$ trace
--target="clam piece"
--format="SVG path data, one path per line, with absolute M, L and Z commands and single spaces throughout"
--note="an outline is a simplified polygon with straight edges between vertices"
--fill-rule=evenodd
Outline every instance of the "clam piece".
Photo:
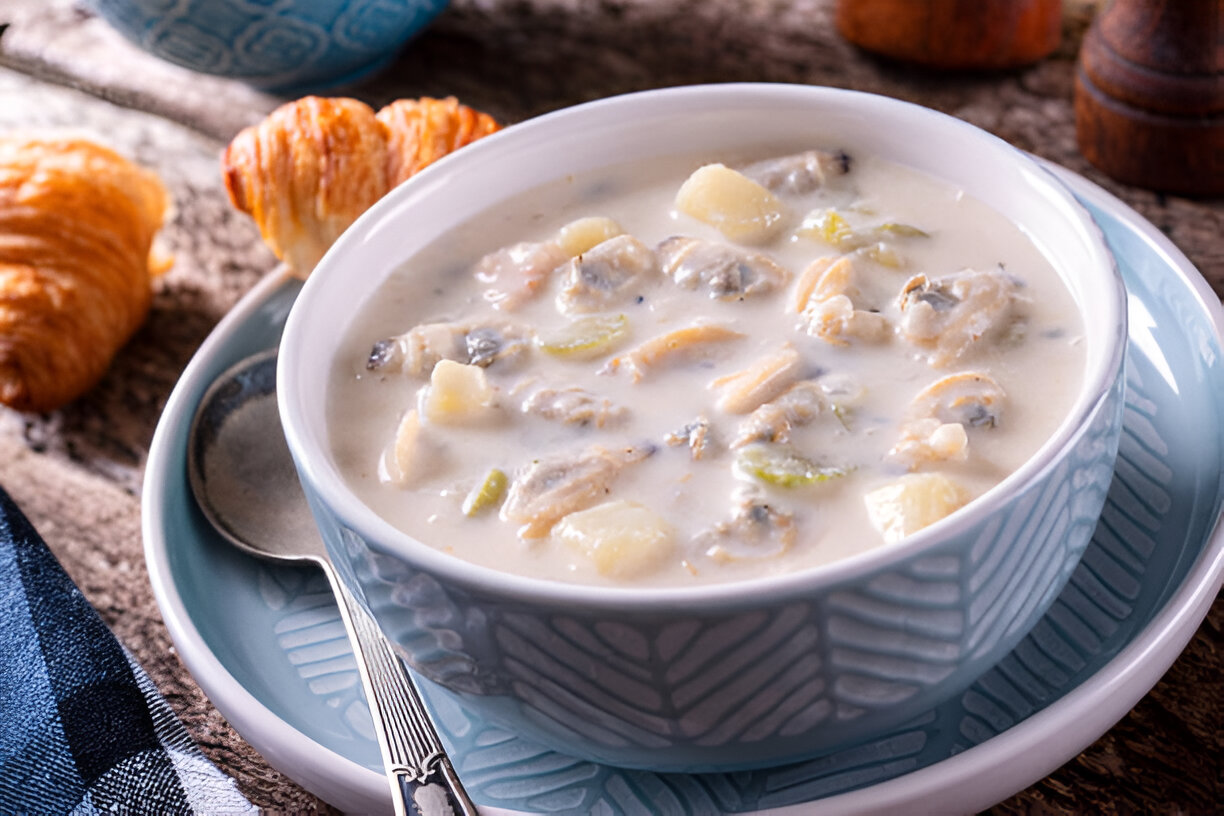
M 596 445 L 576 453 L 562 453 L 535 460 L 517 472 L 500 511 L 501 520 L 520 524 L 519 536 L 528 539 L 545 537 L 558 520 L 571 513 L 592 505 L 606 494 L 612 482 L 626 465 L 640 461 L 656 451 L 653 445 L 635 445 L 612 450 Z
M 853 265 L 849 258 L 828 256 L 814 259 L 799 276 L 791 301 L 791 310 L 797 314 L 802 314 L 812 303 L 824 301 L 839 295 L 857 296 L 857 291 L 852 284 L 854 270 Z
M 612 358 L 603 369 L 603 373 L 614 373 L 624 366 L 630 371 L 634 382 L 638 382 L 649 372 L 665 364 L 673 364 L 680 360 L 692 360 L 710 352 L 711 348 L 726 342 L 743 338 L 743 334 L 720 325 L 701 323 L 670 331 L 646 341 L 622 355 Z
M 854 340 L 871 343 L 879 343 L 891 336 L 892 328 L 888 318 L 881 314 L 855 308 L 850 298 L 843 294 L 812 305 L 803 313 L 805 332 L 832 345 L 847 346 Z
M 907 408 L 905 415 L 907 419 L 935 418 L 944 423 L 959 423 L 974 428 L 995 427 L 1001 416 L 1006 399 L 1006 392 L 988 373 L 969 371 L 946 376 L 929 385 L 916 395 Z
M 803 366 L 802 359 L 793 345 L 787 343 L 775 353 L 759 360 L 744 370 L 717 378 L 710 383 L 709 387 L 720 392 L 716 404 L 723 411 L 734 414 L 747 414 L 764 403 L 780 395 L 799 379 Z
M 654 253 L 637 239 L 629 235 L 618 235 L 573 258 L 564 266 L 563 287 L 557 298 L 557 309 L 566 315 L 601 311 L 622 303 L 638 289 L 641 283 L 657 271 L 657 262 Z
M 696 419 L 677 431 L 667 434 L 664 441 L 669 446 L 687 445 L 690 449 L 691 459 L 697 461 L 703 459 L 709 447 L 712 443 L 710 422 L 704 415 L 700 415 Z
M 695 289 L 700 285 L 707 288 L 711 298 L 728 301 L 739 300 L 758 294 L 765 294 L 788 281 L 788 271 L 763 254 L 746 252 L 721 243 L 680 236 L 673 236 L 660 242 L 657 251 L 663 272 L 683 288 Z
M 856 308 L 852 298 L 859 296 L 852 282 L 854 268 L 849 258 L 822 257 L 812 262 L 800 276 L 790 307 L 801 316 L 801 326 L 808 335 L 833 345 L 846 346 L 853 340 L 868 342 L 879 342 L 891 335 L 891 324 L 885 315 Z
M 851 156 L 842 150 L 833 151 L 809 150 L 802 153 L 760 161 L 742 168 L 740 172 L 775 193 L 794 195 L 805 195 L 823 186 L 828 178 L 846 174 L 850 171 L 852 164 Z
M 774 237 L 782 229 L 786 208 L 772 192 L 757 182 L 740 173 L 721 164 L 710 164 L 699 168 L 686 180 L 677 193 L 674 204 L 677 210 L 715 228 L 731 240 L 746 243 L 763 243 Z
M 937 367 L 946 366 L 959 358 L 979 340 L 997 335 L 1008 329 L 1019 316 L 1020 286 L 1000 269 L 984 271 L 967 270 L 933 280 L 922 274 L 912 277 L 903 288 L 898 301 L 902 315 L 899 328 L 900 335 L 910 343 L 928 352 L 928 363 Z
M 521 403 L 522 412 L 565 424 L 583 426 L 593 425 L 599 429 L 620 423 L 629 415 L 628 408 L 616 404 L 606 397 L 601 397 L 577 386 L 562 388 L 543 387 L 536 390 Z
M 499 310 L 514 311 L 536 295 L 553 271 L 569 260 L 570 256 L 554 241 L 535 243 L 519 243 L 487 255 L 476 264 L 474 274 L 478 281 L 488 286 L 483 293 L 483 298 Z
M 740 485 L 732 493 L 733 509 L 731 518 L 697 535 L 694 541 L 710 559 L 721 563 L 772 558 L 782 555 L 793 545 L 797 534 L 796 526 L 792 515 L 778 509 L 767 502 L 763 490 L 755 485 Z
M 806 380 L 796 383 L 778 397 L 761 405 L 738 424 L 735 439 L 730 443 L 733 449 L 757 442 L 785 443 L 789 440 L 791 431 L 795 428 L 809 423 L 822 414 L 832 410 L 832 406 L 821 385 L 816 380 Z
M 367 360 L 367 370 L 397 372 L 412 376 L 427 376 L 440 360 L 447 360 L 486 368 L 499 360 L 513 360 L 527 351 L 532 341 L 531 329 L 506 322 L 490 321 L 421 324 L 401 335 L 380 341 L 374 345 Z
M 912 471 L 926 464 L 949 461 L 964 461 L 968 456 L 969 437 L 962 423 L 941 423 L 938 419 L 928 418 L 907 423 L 903 428 L 899 440 L 887 454 L 887 459 L 902 465 Z
M 960 372 L 940 379 L 925 388 L 912 400 L 905 413 L 898 442 L 888 453 L 888 458 L 912 470 L 929 463 L 953 460 L 960 461 L 967 458 L 969 440 L 967 429 L 995 427 L 1000 418 L 1006 398 L 1005 392 L 990 375 L 978 372 Z

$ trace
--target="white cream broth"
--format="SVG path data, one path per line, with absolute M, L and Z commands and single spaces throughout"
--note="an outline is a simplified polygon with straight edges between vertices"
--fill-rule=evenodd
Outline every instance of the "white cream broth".
M 677 192 L 694 171 L 712 161 L 751 171 L 745 156 L 698 156 L 654 161 L 554 183 L 515 199 L 441 238 L 397 271 L 348 327 L 331 377 L 328 408 L 330 445 L 348 484 L 374 511 L 421 542 L 493 569 L 556 580 L 607 585 L 680 585 L 728 581 L 808 568 L 893 542 L 980 495 L 1023 463 L 1052 434 L 1074 400 L 1084 366 L 1081 322 L 1071 296 L 1042 253 L 1014 225 L 977 200 L 916 171 L 871 157 L 855 156 L 843 176 L 834 160 L 822 186 L 809 192 L 774 191 L 783 213 L 775 236 L 730 240 L 714 226 L 677 209 Z M 704 284 L 688 290 L 657 269 L 629 286 L 612 305 L 568 316 L 557 309 L 568 261 L 546 275 L 535 292 L 513 308 L 494 308 L 474 271 L 487 254 L 521 242 L 549 242 L 575 218 L 608 217 L 652 251 L 670 236 L 688 236 L 767 256 L 785 270 L 786 280 L 769 291 L 716 300 Z M 428 416 L 430 370 L 405 374 L 401 360 L 367 368 L 374 344 L 428 323 L 510 322 L 547 341 L 573 320 L 593 315 L 624 321 L 622 339 L 581 359 L 547 353 L 535 342 L 515 359 L 499 359 L 480 370 L 490 389 L 486 407 L 453 418 Z M 961 348 L 901 308 L 906 283 L 923 273 L 946 295 L 954 276 L 967 269 L 983 273 L 962 303 L 988 302 L 989 286 L 1002 287 L 1008 304 L 996 322 L 983 328 L 981 305 L 965 312 L 978 339 Z M 507 511 L 506 496 L 541 461 L 581 456 L 599 444 L 616 473 L 578 499 L 567 498 L 531 523 Z M 812 316 L 831 305 L 813 295 L 804 314 L 794 307 L 805 269 L 817 258 L 851 258 L 850 303 L 858 313 L 850 331 L 814 336 L 805 329 Z M 796 382 L 818 394 L 814 415 L 795 420 L 780 436 L 732 447 L 762 395 L 770 406 Z M 808 213 L 834 208 L 859 236 L 884 223 L 914 226 L 927 236 L 892 227 L 872 233 L 883 240 L 885 266 L 858 250 L 798 234 Z M 544 387 L 578 387 L 606 402 L 607 422 L 568 423 L 523 410 L 526 399 Z M 697 352 L 633 368 L 630 352 L 648 339 L 696 324 L 743 335 L 692 346 Z M 731 408 L 718 407 L 727 392 L 710 384 L 779 354 L 788 343 L 802 361 Z M 970 398 L 939 418 L 915 424 L 914 396 L 938 380 L 964 373 Z M 489 490 L 485 507 L 468 515 L 464 504 L 493 467 L 505 472 L 509 491 Z M 666 442 L 700 416 L 708 420 L 707 444 L 698 460 L 689 445 Z M 949 297 L 918 288 L 908 302 L 937 321 L 950 313 Z M 394 447 L 405 413 L 416 410 L 419 427 L 414 444 Z M 625 502 L 601 513 L 586 512 L 608 502 Z M 831 469 L 823 480 L 812 467 Z

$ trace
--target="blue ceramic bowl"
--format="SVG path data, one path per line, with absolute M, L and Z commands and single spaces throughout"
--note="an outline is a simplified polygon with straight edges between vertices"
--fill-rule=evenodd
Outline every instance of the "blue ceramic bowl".
M 135 44 L 163 59 L 200 72 L 233 78 L 267 90 L 304 92 L 354 80 L 387 65 L 408 39 L 417 33 L 447 5 L 445 0 L 204 0 L 89 0 L 90 7 Z
M 745 768 L 794 761 L 865 740 L 905 723 L 959 692 L 1015 646 L 1059 593 L 1089 542 L 1109 484 L 1120 436 L 1126 327 L 1125 292 L 1097 225 L 1061 184 L 1022 153 L 976 128 L 928 109 L 868 94 L 802 86 L 728 85 L 654 91 L 590 103 L 511 127 L 428 168 L 379 202 L 338 241 L 309 278 L 289 317 L 281 345 L 278 392 L 283 425 L 318 524 L 339 570 L 417 671 L 459 695 L 486 718 L 560 752 L 614 765 L 683 771 Z M 716 154 L 796 144 L 846 144 L 934 174 L 992 206 L 1032 236 L 1071 290 L 1084 320 L 1085 370 L 1074 404 L 1051 438 L 1018 470 L 967 507 L 900 542 L 806 571 L 730 584 L 680 588 L 578 587 L 503 573 L 454 558 L 390 526 L 350 492 L 330 451 L 326 391 L 341 332 L 381 283 L 424 246 L 486 209 L 542 183 L 619 163 L 675 154 Z

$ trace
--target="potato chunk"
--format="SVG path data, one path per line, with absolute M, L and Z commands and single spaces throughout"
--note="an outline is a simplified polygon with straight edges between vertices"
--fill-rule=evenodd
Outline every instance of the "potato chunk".
M 562 250 L 572 257 L 583 254 L 603 242 L 623 234 L 623 230 L 619 224 L 611 218 L 594 216 L 581 218 L 567 224 L 560 229 L 556 240 Z
M 887 543 L 896 543 L 907 536 L 940 520 L 966 504 L 969 498 L 965 490 L 944 474 L 938 473 L 907 474 L 896 481 L 870 491 L 864 498 L 869 518 Z
M 675 204 L 677 210 L 714 227 L 729 239 L 746 243 L 762 243 L 774 237 L 781 229 L 785 212 L 784 206 L 772 192 L 746 176 L 721 164 L 711 164 L 699 168 L 683 184 L 677 194 Z
M 418 411 L 409 409 L 402 417 L 398 425 L 394 441 L 384 453 L 380 468 L 380 479 L 398 487 L 412 487 L 427 470 L 426 440 L 422 435 L 421 423 Z
M 649 571 L 672 551 L 674 534 L 669 524 L 659 515 L 645 506 L 624 500 L 616 500 L 566 515 L 552 531 L 555 538 L 589 559 L 601 575 L 617 578 L 633 577 Z
M 429 421 L 440 424 L 453 425 L 471 424 L 486 421 L 490 418 L 493 408 L 493 391 L 482 368 L 474 365 L 467 365 L 448 360 L 440 360 L 433 369 L 430 382 L 422 402 L 422 412 Z

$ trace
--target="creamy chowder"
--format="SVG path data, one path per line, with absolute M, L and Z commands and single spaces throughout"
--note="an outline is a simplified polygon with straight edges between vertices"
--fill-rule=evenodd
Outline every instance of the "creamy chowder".
M 1016 469 L 1051 435 L 1072 404 L 1083 369 L 1082 328 L 1074 300 L 1044 256 L 1014 224 L 960 191 L 901 165 L 835 150 L 809 150 L 770 157 L 712 156 L 658 160 L 552 183 L 498 207 L 431 244 L 388 280 L 348 328 L 331 380 L 327 405 L 332 452 L 352 489 L 377 513 L 422 542 L 491 568 L 550 579 L 603 584 L 674 585 L 726 581 L 798 570 L 895 542 L 959 509 Z

